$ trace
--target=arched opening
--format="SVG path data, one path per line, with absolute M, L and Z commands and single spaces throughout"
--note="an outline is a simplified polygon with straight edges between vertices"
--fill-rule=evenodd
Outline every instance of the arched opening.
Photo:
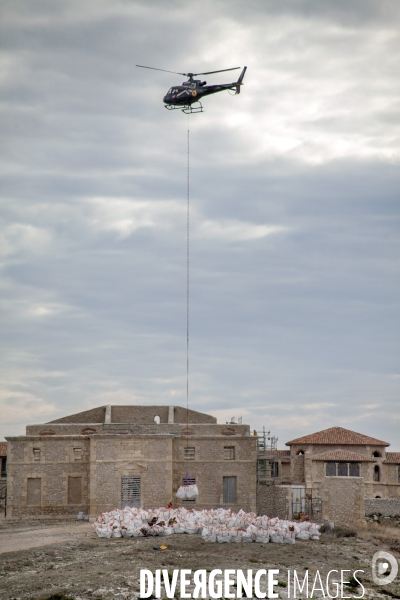
M 296 456 L 303 456 L 304 454 L 304 450 L 298 450 L 296 454 L 298 455 Z
M 374 457 L 381 457 L 381 453 L 378 451 L 374 451 L 372 455 Z
M 375 498 L 379 499 L 383 497 L 381 495 L 377 495 L 376 494 Z
M 374 468 L 374 481 L 380 481 L 380 469 L 378 465 L 375 465 Z
M 154 422 L 157 424 L 160 424 L 161 418 L 160 420 L 160 416 L 156 415 L 154 418 Z

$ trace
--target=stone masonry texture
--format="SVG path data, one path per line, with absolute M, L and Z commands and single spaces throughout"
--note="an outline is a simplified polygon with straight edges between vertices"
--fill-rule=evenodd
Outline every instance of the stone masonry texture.
M 83 512 L 95 518 L 99 513 L 123 506 L 122 487 L 128 480 L 141 488 L 136 500 L 144 509 L 165 506 L 172 501 L 174 506 L 188 506 L 199 509 L 223 506 L 291 519 L 294 489 L 304 488 L 305 499 L 317 502 L 319 520 L 357 527 L 369 513 L 378 512 L 384 515 L 400 515 L 400 453 L 386 453 L 386 446 L 373 438 L 338 428 L 328 430 L 329 434 L 305 436 L 290 443 L 290 450 L 279 451 L 268 459 L 277 463 L 276 480 L 265 478 L 258 481 L 258 439 L 251 434 L 249 424 L 218 424 L 213 416 L 176 406 L 127 406 L 107 405 L 60 418 L 48 423 L 26 426 L 26 436 L 8 437 L 7 490 L 7 517 L 16 519 L 27 518 L 76 518 L 77 512 Z M 176 492 L 186 474 L 195 479 L 200 493 L 194 502 L 186 503 L 176 498 Z M 225 503 L 223 480 L 227 477 L 236 479 L 236 501 L 229 496 L 230 504 Z M 342 476 L 346 465 L 357 462 L 356 472 L 349 467 L 348 476 Z M 332 476 L 332 464 L 337 466 L 337 476 Z M 347 446 L 339 443 L 347 438 L 352 442 Z

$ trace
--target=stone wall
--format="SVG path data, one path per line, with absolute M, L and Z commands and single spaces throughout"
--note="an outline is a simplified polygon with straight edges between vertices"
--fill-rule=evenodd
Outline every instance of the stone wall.
M 53 424 L 29 425 L 26 428 L 26 436 L 33 436 L 72 435 L 89 435 L 111 433 L 123 434 L 146 435 L 166 434 L 178 436 L 186 436 L 187 429 L 186 425 L 177 423 L 173 424 L 162 423 L 158 424 L 154 423 L 150 424 L 131 424 L 127 425 L 114 423 L 110 424 L 103 424 L 89 423 L 83 424 L 79 423 L 75 424 L 69 423 L 51 423 Z M 221 425 L 210 423 L 197 423 L 193 424 L 189 424 L 189 436 L 216 436 L 223 435 L 229 437 L 246 436 L 250 436 L 250 430 L 249 425 Z
M 104 423 L 105 418 L 106 406 L 98 407 L 93 409 L 70 415 L 48 422 L 52 424 L 57 423 Z
M 189 410 L 188 419 L 189 417 L 189 423 L 205 423 L 217 423 L 217 419 L 214 417 L 205 413 L 200 412 L 192 410 Z M 186 423 L 187 419 L 186 410 L 185 408 L 178 406 L 174 406 L 174 421 L 177 423 Z
M 182 502 L 175 498 L 175 493 L 187 471 L 191 477 L 195 477 L 199 491 L 199 495 L 193 507 L 200 508 L 215 508 L 219 506 L 231 507 L 235 510 L 256 511 L 256 440 L 253 436 L 230 438 L 217 437 L 213 438 L 196 436 L 188 439 L 176 437 L 173 441 L 173 487 L 174 495 L 172 499 L 174 506 L 181 506 Z M 236 503 L 224 503 L 223 486 L 224 477 L 236 477 L 237 493 Z M 184 448 L 187 446 L 194 449 L 194 460 L 184 460 Z M 229 455 L 224 453 L 224 448 L 229 448 L 232 452 L 233 459 L 224 458 Z
M 26 436 L 40 436 L 44 437 L 56 435 L 70 435 L 74 436 L 79 435 L 91 435 L 95 433 L 102 433 L 102 423 L 78 423 L 74 424 L 66 423 L 52 423 L 50 424 L 28 425 L 26 427 Z
M 270 517 L 278 517 L 282 519 L 288 518 L 290 509 L 291 487 L 286 486 L 259 484 L 257 486 L 257 515 L 267 515 Z
M 400 516 L 400 498 L 365 498 L 365 515 L 380 514 L 383 516 Z
M 111 405 L 111 423 L 118 423 L 152 424 L 156 416 L 160 417 L 160 423 L 168 423 L 169 409 L 168 405 L 145 406 L 117 405 Z M 78 413 L 70 415 L 49 422 L 45 425 L 51 425 L 59 423 L 83 424 L 94 423 L 96 424 L 105 422 L 106 410 L 106 406 L 102 406 Z M 187 411 L 185 407 L 175 406 L 173 407 L 174 423 L 181 423 L 217 423 L 216 418 L 208 414 L 193 410 Z
M 359 527 L 364 520 L 365 515 L 364 496 L 364 482 L 362 478 L 350 477 L 326 477 L 321 481 L 320 488 L 320 494 L 322 501 L 322 517 L 324 521 L 331 521 L 338 525 L 342 525 L 352 527 Z
M 7 516 L 12 518 L 76 516 L 79 511 L 88 512 L 89 502 L 89 441 L 79 437 L 62 438 L 58 437 L 44 438 L 9 438 L 9 473 L 7 489 Z M 70 493 L 70 478 L 80 479 L 81 496 L 78 504 L 73 503 L 74 498 Z
M 172 496 L 172 437 L 150 436 L 143 437 L 129 436 L 101 435 L 90 438 L 91 448 L 90 483 L 90 516 L 94 517 L 101 513 L 112 509 L 121 507 L 121 489 L 122 477 L 129 476 L 140 477 L 141 487 L 141 507 L 152 508 L 159 506 L 167 506 Z
M 305 466 L 304 468 L 305 457 L 304 455 L 300 455 L 294 457 L 291 462 L 291 480 L 293 484 L 301 484 L 305 482 Z
M 160 423 L 168 424 L 169 406 L 161 405 L 157 406 L 111 406 L 111 422 L 114 423 L 153 424 L 156 416 L 160 417 Z M 174 405 L 173 409 L 174 423 L 179 423 L 183 424 L 187 422 L 192 423 L 217 423 L 216 418 L 210 415 L 189 409 L 188 414 L 185 408 Z

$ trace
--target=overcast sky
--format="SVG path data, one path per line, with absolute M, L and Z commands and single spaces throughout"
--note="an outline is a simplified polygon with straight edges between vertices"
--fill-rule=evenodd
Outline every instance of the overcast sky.
M 202 101 L 206 112 L 190 116 L 191 172 L 190 408 L 214 414 L 221 423 L 235 415 L 259 430 L 263 425 L 279 438 L 280 449 L 289 439 L 337 425 L 388 441 L 392 450 L 400 450 L 399 223 L 400 172 L 399 43 L 400 3 L 396 0 L 216 0 L 208 1 L 56 0 L 1 0 L 2 235 L 1 240 L 1 365 L 0 436 L 24 434 L 26 423 L 43 422 L 103 404 L 186 404 L 186 134 L 188 119 L 181 111 L 167 112 L 161 100 L 170 86 L 182 83 L 183 76 L 135 68 L 135 63 L 181 72 L 248 67 L 241 95 L 217 94 Z M 238 72 L 206 76 L 209 84 L 236 80 Z

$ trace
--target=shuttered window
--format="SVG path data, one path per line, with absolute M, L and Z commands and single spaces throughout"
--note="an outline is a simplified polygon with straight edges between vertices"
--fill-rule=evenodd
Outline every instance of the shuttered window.
M 121 507 L 124 508 L 125 506 L 134 507 L 141 507 L 141 480 L 140 476 L 122 476 L 121 479 Z
M 196 483 L 196 477 L 186 476 L 185 475 L 182 479 L 182 485 L 195 485 Z
M 237 476 L 227 476 L 223 478 L 223 504 L 236 504 L 237 500 Z

